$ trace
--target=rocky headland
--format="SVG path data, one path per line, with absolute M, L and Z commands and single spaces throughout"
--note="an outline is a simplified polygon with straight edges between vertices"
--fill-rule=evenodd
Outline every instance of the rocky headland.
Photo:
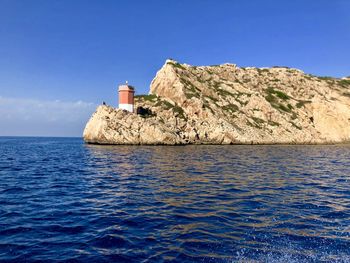
M 132 113 L 105 105 L 99 106 L 86 125 L 83 137 L 86 142 L 100 144 L 164 144 L 168 145 L 183 144 L 317 144 L 350 142 L 350 78 L 319 77 L 305 73 L 301 70 L 284 67 L 262 68 L 249 67 L 243 68 L 233 64 L 228 64 L 208 66 L 193 66 L 179 63 L 173 60 L 167 60 L 163 67 L 158 71 L 151 84 L 149 95 L 141 95 L 135 96 L 135 108 L 138 112 Z

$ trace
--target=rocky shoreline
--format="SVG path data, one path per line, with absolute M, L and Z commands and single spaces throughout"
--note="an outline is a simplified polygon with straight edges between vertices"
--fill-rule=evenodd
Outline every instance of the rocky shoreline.
M 233 64 L 227 64 L 211 66 L 192 66 L 185 64 L 181 64 L 173 60 L 167 60 L 165 64 L 157 73 L 151 84 L 149 95 L 140 95 L 135 97 L 135 108 L 138 112 L 132 113 L 105 105 L 99 106 L 86 125 L 83 135 L 85 142 L 99 144 L 161 145 L 212 144 L 323 144 L 342 143 L 350 141 L 350 78 L 341 78 L 319 77 L 304 73 L 300 70 L 283 67 L 263 68 L 241 68 Z

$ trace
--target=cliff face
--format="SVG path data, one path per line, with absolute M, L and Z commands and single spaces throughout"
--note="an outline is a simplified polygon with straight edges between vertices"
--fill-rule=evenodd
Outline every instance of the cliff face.
M 241 68 L 231 64 L 197 67 L 179 63 L 168 59 L 165 64 L 157 73 L 151 84 L 149 95 L 135 97 L 135 108 L 142 107 L 138 114 L 126 112 L 106 106 L 100 106 L 88 122 L 84 131 L 85 142 L 96 143 L 121 144 L 264 144 L 286 143 L 291 144 L 332 143 L 350 141 L 350 79 L 340 79 L 308 75 L 299 70 L 281 67 L 269 68 Z

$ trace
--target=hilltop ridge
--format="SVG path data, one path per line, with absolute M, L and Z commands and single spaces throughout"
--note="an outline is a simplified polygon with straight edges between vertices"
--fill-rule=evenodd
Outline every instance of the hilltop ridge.
M 135 96 L 135 108 L 139 108 L 139 114 L 126 112 L 104 105 L 99 106 L 87 124 L 84 133 L 84 140 L 90 143 L 113 144 L 280 144 L 309 144 L 346 142 L 350 140 L 350 78 L 343 78 L 319 77 L 307 74 L 300 70 L 286 67 L 260 68 L 250 67 L 243 68 L 229 63 L 211 66 L 193 66 L 186 64 L 181 64 L 174 60 L 167 60 L 151 82 L 149 95 Z

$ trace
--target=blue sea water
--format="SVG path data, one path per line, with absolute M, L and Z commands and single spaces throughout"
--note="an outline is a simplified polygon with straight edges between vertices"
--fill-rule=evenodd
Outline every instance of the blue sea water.
M 350 145 L 312 146 L 238 146 L 105 146 L 87 145 L 79 138 L 32 138 L 0 137 L 0 261 L 25 261 L 128 262 L 350 262 Z

